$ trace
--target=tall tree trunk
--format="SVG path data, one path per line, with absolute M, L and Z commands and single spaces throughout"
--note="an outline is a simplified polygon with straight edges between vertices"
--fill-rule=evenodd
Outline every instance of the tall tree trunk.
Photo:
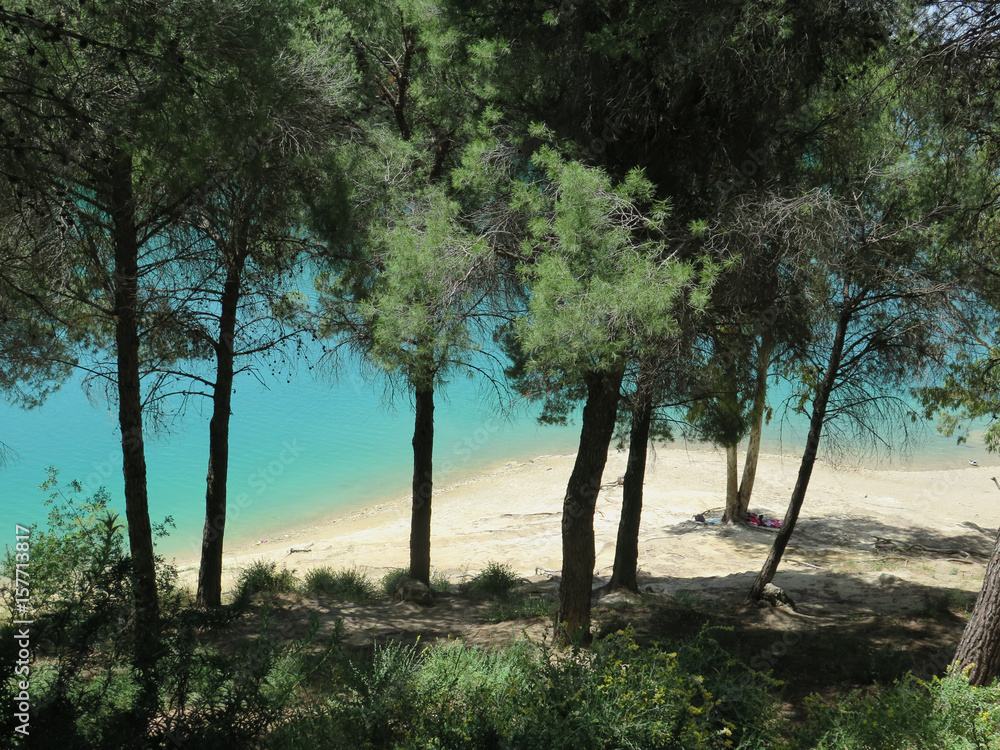
M 751 416 L 751 427 L 743 473 L 738 492 L 739 500 L 737 511 L 741 520 L 746 518 L 753 489 L 759 457 L 764 417 L 767 399 L 767 379 L 774 347 L 774 336 L 768 332 L 764 332 L 758 346 L 756 381 Z
M 741 515 L 739 511 L 738 457 L 736 444 L 725 446 L 726 454 L 726 496 L 725 509 L 723 517 L 723 523 L 733 523 L 738 524 L 745 523 L 745 513 Z
M 987 566 L 982 589 L 976 603 L 971 617 L 964 631 L 951 666 L 961 669 L 968 668 L 969 683 L 975 686 L 984 686 L 992 683 L 1000 670 L 1000 535 L 998 535 L 992 555 Z
M 136 610 L 136 666 L 147 675 L 154 665 L 159 644 L 159 609 L 154 552 L 148 505 L 142 419 L 143 414 L 140 376 L 138 302 L 139 246 L 132 186 L 132 163 L 129 155 L 120 152 L 114 157 L 110 177 L 109 211 L 113 222 L 114 268 L 114 304 L 119 421 L 121 433 L 126 514 L 134 583 L 134 598 Z
M 639 373 L 631 424 L 628 461 L 624 477 L 622 509 L 618 531 L 612 576 L 608 586 L 608 590 L 623 589 L 638 592 L 637 572 L 638 562 L 638 539 L 643 499 L 643 490 L 652 413 L 652 387 L 644 382 L 643 373 Z
M 725 509 L 723 515 L 722 522 L 728 524 L 746 524 L 746 513 L 740 513 L 739 505 L 738 446 L 740 438 L 732 436 L 733 442 L 725 446 L 726 456 L 726 490 Z M 719 406 L 730 413 L 734 418 L 741 413 L 741 409 L 738 391 L 738 381 L 734 359 L 730 356 L 725 367 L 724 375 L 726 387 L 730 389 L 720 401 Z
M 217 367 L 213 399 L 213 411 L 209 428 L 209 458 L 206 485 L 206 511 L 196 603 L 199 607 L 214 608 L 221 606 L 221 584 L 226 516 L 229 434 L 234 366 L 235 334 L 240 296 L 241 278 L 246 255 L 242 252 L 226 253 L 226 277 L 221 298 L 219 338 L 215 346 Z
M 812 411 L 806 445 L 804 449 L 797 478 L 781 529 L 777 535 L 764 565 L 754 582 L 748 596 L 750 602 L 760 601 L 765 586 L 772 580 L 794 529 L 806 492 L 818 451 L 819 443 L 829 401 L 841 364 L 847 331 L 852 315 L 850 308 L 845 308 L 838 318 L 834 340 L 828 360 L 826 371 L 813 399 Z
M 588 643 L 590 639 L 590 617 L 595 555 L 594 516 L 597 498 L 617 415 L 617 406 L 623 372 L 619 370 L 612 373 L 592 373 L 586 376 L 587 398 L 583 411 L 579 448 L 564 499 L 562 519 L 562 573 L 556 619 L 556 638 L 562 644 L 572 641 Z
M 410 545 L 410 577 L 430 585 L 430 554 L 431 506 L 433 483 L 433 473 L 432 469 L 434 425 L 434 390 L 432 385 L 417 388 L 415 394 L 415 425 L 412 443 L 414 459 L 413 470 Z

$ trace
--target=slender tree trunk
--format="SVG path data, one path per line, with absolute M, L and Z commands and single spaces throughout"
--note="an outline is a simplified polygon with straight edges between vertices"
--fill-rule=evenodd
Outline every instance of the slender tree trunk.
M 620 369 L 612 373 L 591 373 L 586 378 L 588 393 L 583 412 L 579 448 L 564 499 L 562 519 L 562 573 L 556 619 L 556 638 L 563 644 L 572 641 L 588 643 L 590 639 L 590 617 L 595 555 L 594 516 L 597 498 L 617 415 L 617 406 L 623 373 Z
M 845 309 L 839 316 L 834 340 L 823 379 L 818 386 L 813 402 L 809 430 L 797 478 L 781 529 L 777 535 L 763 567 L 754 582 L 748 596 L 750 602 L 760 601 L 765 586 L 772 580 L 792 534 L 803 503 L 817 454 L 830 396 L 841 364 L 847 329 L 852 315 L 851 309 Z
M 723 523 L 731 523 L 738 524 L 745 523 L 745 514 L 740 515 L 739 508 L 738 460 L 737 445 L 726 445 L 726 499 Z
M 213 398 L 213 411 L 209 428 L 209 455 L 206 496 L 206 511 L 196 603 L 199 607 L 214 608 L 221 606 L 221 584 L 226 514 L 229 437 L 234 366 L 235 334 L 240 295 L 240 286 L 245 256 L 242 252 L 226 253 L 227 273 L 222 292 L 219 337 L 215 347 L 217 368 Z
M 722 522 L 726 524 L 746 524 L 746 513 L 740 513 L 739 502 L 738 451 L 739 438 L 734 438 L 734 443 L 725 446 L 726 454 L 726 499 Z M 731 355 L 724 371 L 726 385 L 731 390 L 727 393 L 724 401 L 720 401 L 720 406 L 728 410 L 734 415 L 740 412 L 740 404 L 738 396 L 738 385 L 735 364 Z
M 109 211 L 113 222 L 114 268 L 114 304 L 119 421 L 121 431 L 126 514 L 134 583 L 134 598 L 136 610 L 136 666 L 147 676 L 154 666 L 159 643 L 159 609 L 154 552 L 148 504 L 143 434 L 140 371 L 138 304 L 139 247 L 132 187 L 132 162 L 127 154 L 119 153 L 112 162 Z
M 416 410 L 414 434 L 412 442 L 414 459 L 410 543 L 410 577 L 430 585 L 430 542 L 431 522 L 433 436 L 434 432 L 434 394 L 433 385 L 416 388 L 415 397 Z
M 760 450 L 763 423 L 767 399 L 767 378 L 774 347 L 773 336 L 766 331 L 762 336 L 758 349 L 758 354 L 755 390 L 751 416 L 751 427 L 743 473 L 738 492 L 739 501 L 737 510 L 741 519 L 746 518 L 754 485 Z
M 612 576 L 608 586 L 608 590 L 623 589 L 638 592 L 637 572 L 638 562 L 638 539 L 643 499 L 643 490 L 652 412 L 652 388 L 645 385 L 640 372 L 633 410 L 628 461 L 624 478 L 622 509 L 618 531 Z
M 1000 535 L 998 535 L 992 555 L 987 566 L 982 589 L 976 603 L 971 617 L 964 631 L 952 663 L 953 667 L 963 670 L 967 668 L 970 685 L 983 686 L 992 683 L 1000 670 Z
M 737 511 L 740 518 L 746 518 L 748 512 L 754 484 L 760 449 L 763 413 L 761 413 L 760 421 L 754 413 L 747 448 L 747 452 L 745 457 L 743 474 L 739 485 Z

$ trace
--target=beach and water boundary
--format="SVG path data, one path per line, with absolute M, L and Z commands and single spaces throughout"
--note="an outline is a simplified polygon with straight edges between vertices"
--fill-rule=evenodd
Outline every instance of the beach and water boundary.
M 335 519 L 405 502 L 409 489 L 411 466 L 411 409 L 405 396 L 393 400 L 359 377 L 331 381 L 304 375 L 265 387 L 251 380 L 239 384 L 233 407 L 227 548 L 236 548 L 317 527 Z M 43 523 L 46 511 L 38 485 L 45 479 L 45 466 L 58 466 L 62 482 L 80 481 L 85 496 L 103 485 L 110 491 L 112 506 L 123 516 L 120 452 L 112 413 L 99 400 L 89 401 L 77 381 L 70 381 L 38 410 L 25 411 L 4 407 L 2 440 L 17 452 L 15 459 L 0 471 L 0 512 L 11 523 Z M 442 491 L 544 456 L 573 454 L 578 438 L 578 424 L 540 427 L 536 422 L 537 404 L 499 404 L 489 389 L 469 378 L 457 377 L 441 393 L 436 411 L 435 486 Z M 151 519 L 155 522 L 171 515 L 176 527 L 157 544 L 161 554 L 183 560 L 198 554 L 204 517 L 204 481 L 207 452 L 207 419 L 193 407 L 172 423 L 150 432 L 147 443 Z M 835 457 L 845 471 L 876 467 L 914 471 L 958 469 L 975 460 L 985 468 L 995 459 L 986 453 L 975 432 L 967 445 L 958 445 L 927 427 L 905 452 L 875 456 L 849 452 Z M 775 420 L 764 429 L 764 452 L 794 465 L 806 431 L 801 415 Z M 677 442 L 659 447 L 658 452 L 693 451 L 722 456 L 711 445 Z M 725 478 L 720 467 L 716 485 L 720 498 Z

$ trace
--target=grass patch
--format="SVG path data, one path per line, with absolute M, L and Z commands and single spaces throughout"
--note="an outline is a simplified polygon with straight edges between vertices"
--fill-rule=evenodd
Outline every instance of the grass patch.
M 377 587 L 365 574 L 355 568 L 335 572 L 331 567 L 321 567 L 309 571 L 306 575 L 304 585 L 307 592 L 313 594 L 323 594 L 343 600 L 359 602 L 373 599 L 377 594 Z
M 491 599 L 502 599 L 510 596 L 512 591 L 521 581 L 510 566 L 491 561 L 474 577 L 462 586 L 463 593 L 476 597 Z
M 446 594 L 450 594 L 454 588 L 446 576 L 436 574 L 431 578 L 430 587 L 435 593 Z
M 978 596 L 977 592 L 953 589 L 948 592 L 950 611 L 962 614 L 971 614 L 975 606 Z
M 275 561 L 267 561 L 259 560 L 252 563 L 240 572 L 236 588 L 236 601 L 244 601 L 260 593 L 274 594 L 279 593 L 295 593 L 299 588 L 299 582 L 294 575 L 294 570 L 283 568 L 279 569 Z
M 491 561 L 475 576 L 461 586 L 462 593 L 477 599 L 491 600 L 490 606 L 480 614 L 478 619 L 489 623 L 540 618 L 552 618 L 555 614 L 555 604 L 545 598 L 516 590 L 521 580 L 509 565 Z
M 317 710 L 284 723 L 269 739 L 273 748 L 325 747 L 335 750 L 363 747 L 481 748 L 508 747 L 529 750 L 606 750 L 610 748 L 682 748 L 686 750 L 763 749 L 777 748 L 774 682 L 741 665 L 704 638 L 691 639 L 671 652 L 664 648 L 638 646 L 631 632 L 624 632 L 598 643 L 588 652 L 559 653 L 539 644 L 515 643 L 503 649 L 481 649 L 460 644 L 426 649 L 392 644 L 375 648 L 368 663 L 351 665 L 342 676 L 344 692 Z
M 539 618 L 552 620 L 555 616 L 556 605 L 554 601 L 535 595 L 531 595 L 524 593 L 515 593 L 506 597 L 493 601 L 480 617 L 483 622 L 496 623 L 517 620 L 526 620 Z
M 381 580 L 379 586 L 386 595 L 392 597 L 401 580 L 409 577 L 409 568 L 402 568 L 404 569 L 393 570 L 385 574 Z

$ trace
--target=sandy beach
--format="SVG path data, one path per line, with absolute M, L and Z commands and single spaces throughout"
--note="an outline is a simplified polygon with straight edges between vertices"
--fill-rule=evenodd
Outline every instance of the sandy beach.
M 900 601 L 894 581 L 926 587 L 978 590 L 1000 518 L 1000 489 L 990 478 L 999 473 L 995 464 L 932 471 L 835 468 L 821 462 L 815 468 L 799 525 L 775 582 L 800 599 L 833 605 L 862 597 L 874 610 L 913 603 Z M 457 583 L 491 561 L 506 563 L 529 581 L 553 576 L 560 569 L 560 516 L 562 499 L 574 455 L 545 455 L 524 463 L 504 463 L 469 480 L 435 489 L 431 555 L 435 573 Z M 651 591 L 696 590 L 700 595 L 731 597 L 744 590 L 765 559 L 774 532 L 758 529 L 734 529 L 696 523 L 693 515 L 723 505 L 725 456 L 719 451 L 668 446 L 658 449 L 649 461 L 640 541 L 640 575 Z M 256 559 L 275 560 L 301 574 L 313 567 L 361 568 L 375 578 L 408 562 L 409 498 L 404 496 L 273 538 L 263 529 L 259 540 L 226 551 L 224 589 L 231 588 L 240 570 Z M 622 490 L 616 481 L 624 472 L 627 453 L 614 450 L 609 457 L 595 520 L 598 580 L 611 574 Z M 751 510 L 781 519 L 799 467 L 795 456 L 762 455 Z M 195 585 L 197 558 L 177 558 L 182 584 Z

